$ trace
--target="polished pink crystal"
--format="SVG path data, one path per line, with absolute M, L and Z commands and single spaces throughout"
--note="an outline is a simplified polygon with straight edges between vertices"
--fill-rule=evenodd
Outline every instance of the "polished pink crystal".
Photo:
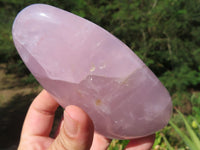
M 63 10 L 48 5 L 40 4 L 34 4 L 22 10 L 17 16 L 13 25 L 13 37 L 15 45 L 20 55 L 27 66 L 39 82 L 48 92 L 52 94 L 61 106 L 65 107 L 72 104 L 80 107 L 87 112 L 94 122 L 95 130 L 101 134 L 109 138 L 128 139 L 149 135 L 163 128 L 168 122 L 170 118 L 172 107 L 171 99 L 169 94 L 165 88 L 158 79 L 138 57 L 123 43 L 105 30 L 93 23 L 80 17 Z

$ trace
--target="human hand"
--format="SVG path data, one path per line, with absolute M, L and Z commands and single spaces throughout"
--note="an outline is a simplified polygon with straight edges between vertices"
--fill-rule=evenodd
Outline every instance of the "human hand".
M 92 122 L 88 115 L 84 111 L 78 107 L 72 105 L 65 108 L 64 114 L 64 118 L 61 123 L 57 137 L 54 139 L 49 136 L 52 128 L 54 117 L 55 111 L 59 105 L 44 89 L 35 99 L 31 105 L 29 109 L 26 117 L 24 123 L 22 131 L 19 145 L 18 150 L 90 150 L 106 150 L 109 145 L 110 140 L 94 132 L 94 127 Z M 126 150 L 147 150 L 151 149 L 154 141 L 154 135 L 138 139 L 131 140 L 127 146 Z

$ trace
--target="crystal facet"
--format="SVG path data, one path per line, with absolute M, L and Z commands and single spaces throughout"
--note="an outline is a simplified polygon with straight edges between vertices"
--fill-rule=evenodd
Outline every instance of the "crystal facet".
M 21 57 L 29 69 L 39 82 L 48 92 L 52 94 L 61 106 L 65 107 L 72 104 L 80 107 L 87 112 L 93 121 L 95 126 L 95 130 L 101 134 L 109 138 L 128 139 L 149 135 L 162 128 L 168 123 L 171 115 L 172 105 L 170 95 L 158 79 L 144 63 L 122 42 L 102 28 L 87 20 L 63 10 L 44 4 L 34 4 L 22 10 L 17 16 L 13 25 L 13 37 L 15 45 Z

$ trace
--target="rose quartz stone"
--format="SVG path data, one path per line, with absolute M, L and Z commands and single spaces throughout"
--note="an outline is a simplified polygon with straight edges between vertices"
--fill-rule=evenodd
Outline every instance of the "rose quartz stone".
M 107 31 L 93 23 L 87 20 L 66 11 L 44 4 L 34 4 L 22 10 L 17 16 L 13 25 L 13 37 L 15 45 L 21 57 L 28 68 L 43 87 L 54 96 L 58 103 L 63 107 L 70 105 L 77 105 L 87 112 L 93 121 L 96 131 L 108 138 L 127 139 L 136 138 L 149 135 L 163 128 L 168 122 L 171 115 L 172 105 L 170 96 L 168 92 L 158 79 L 138 57 L 123 43 Z

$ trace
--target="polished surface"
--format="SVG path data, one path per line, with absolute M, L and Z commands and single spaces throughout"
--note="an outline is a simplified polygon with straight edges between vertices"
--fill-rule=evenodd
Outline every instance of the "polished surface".
M 15 45 L 21 57 L 29 69 L 43 87 L 54 96 L 60 105 L 64 107 L 71 104 L 79 106 L 89 114 L 93 121 L 95 126 L 95 130 L 109 138 L 128 139 L 145 136 L 153 133 L 164 127 L 168 122 L 171 115 L 172 105 L 170 96 L 168 92 L 158 79 L 144 63 L 123 43 L 115 37 L 100 27 L 89 21 L 68 12 L 48 5 L 40 4 L 35 4 L 23 9 L 16 18 L 13 25 L 13 37 Z

